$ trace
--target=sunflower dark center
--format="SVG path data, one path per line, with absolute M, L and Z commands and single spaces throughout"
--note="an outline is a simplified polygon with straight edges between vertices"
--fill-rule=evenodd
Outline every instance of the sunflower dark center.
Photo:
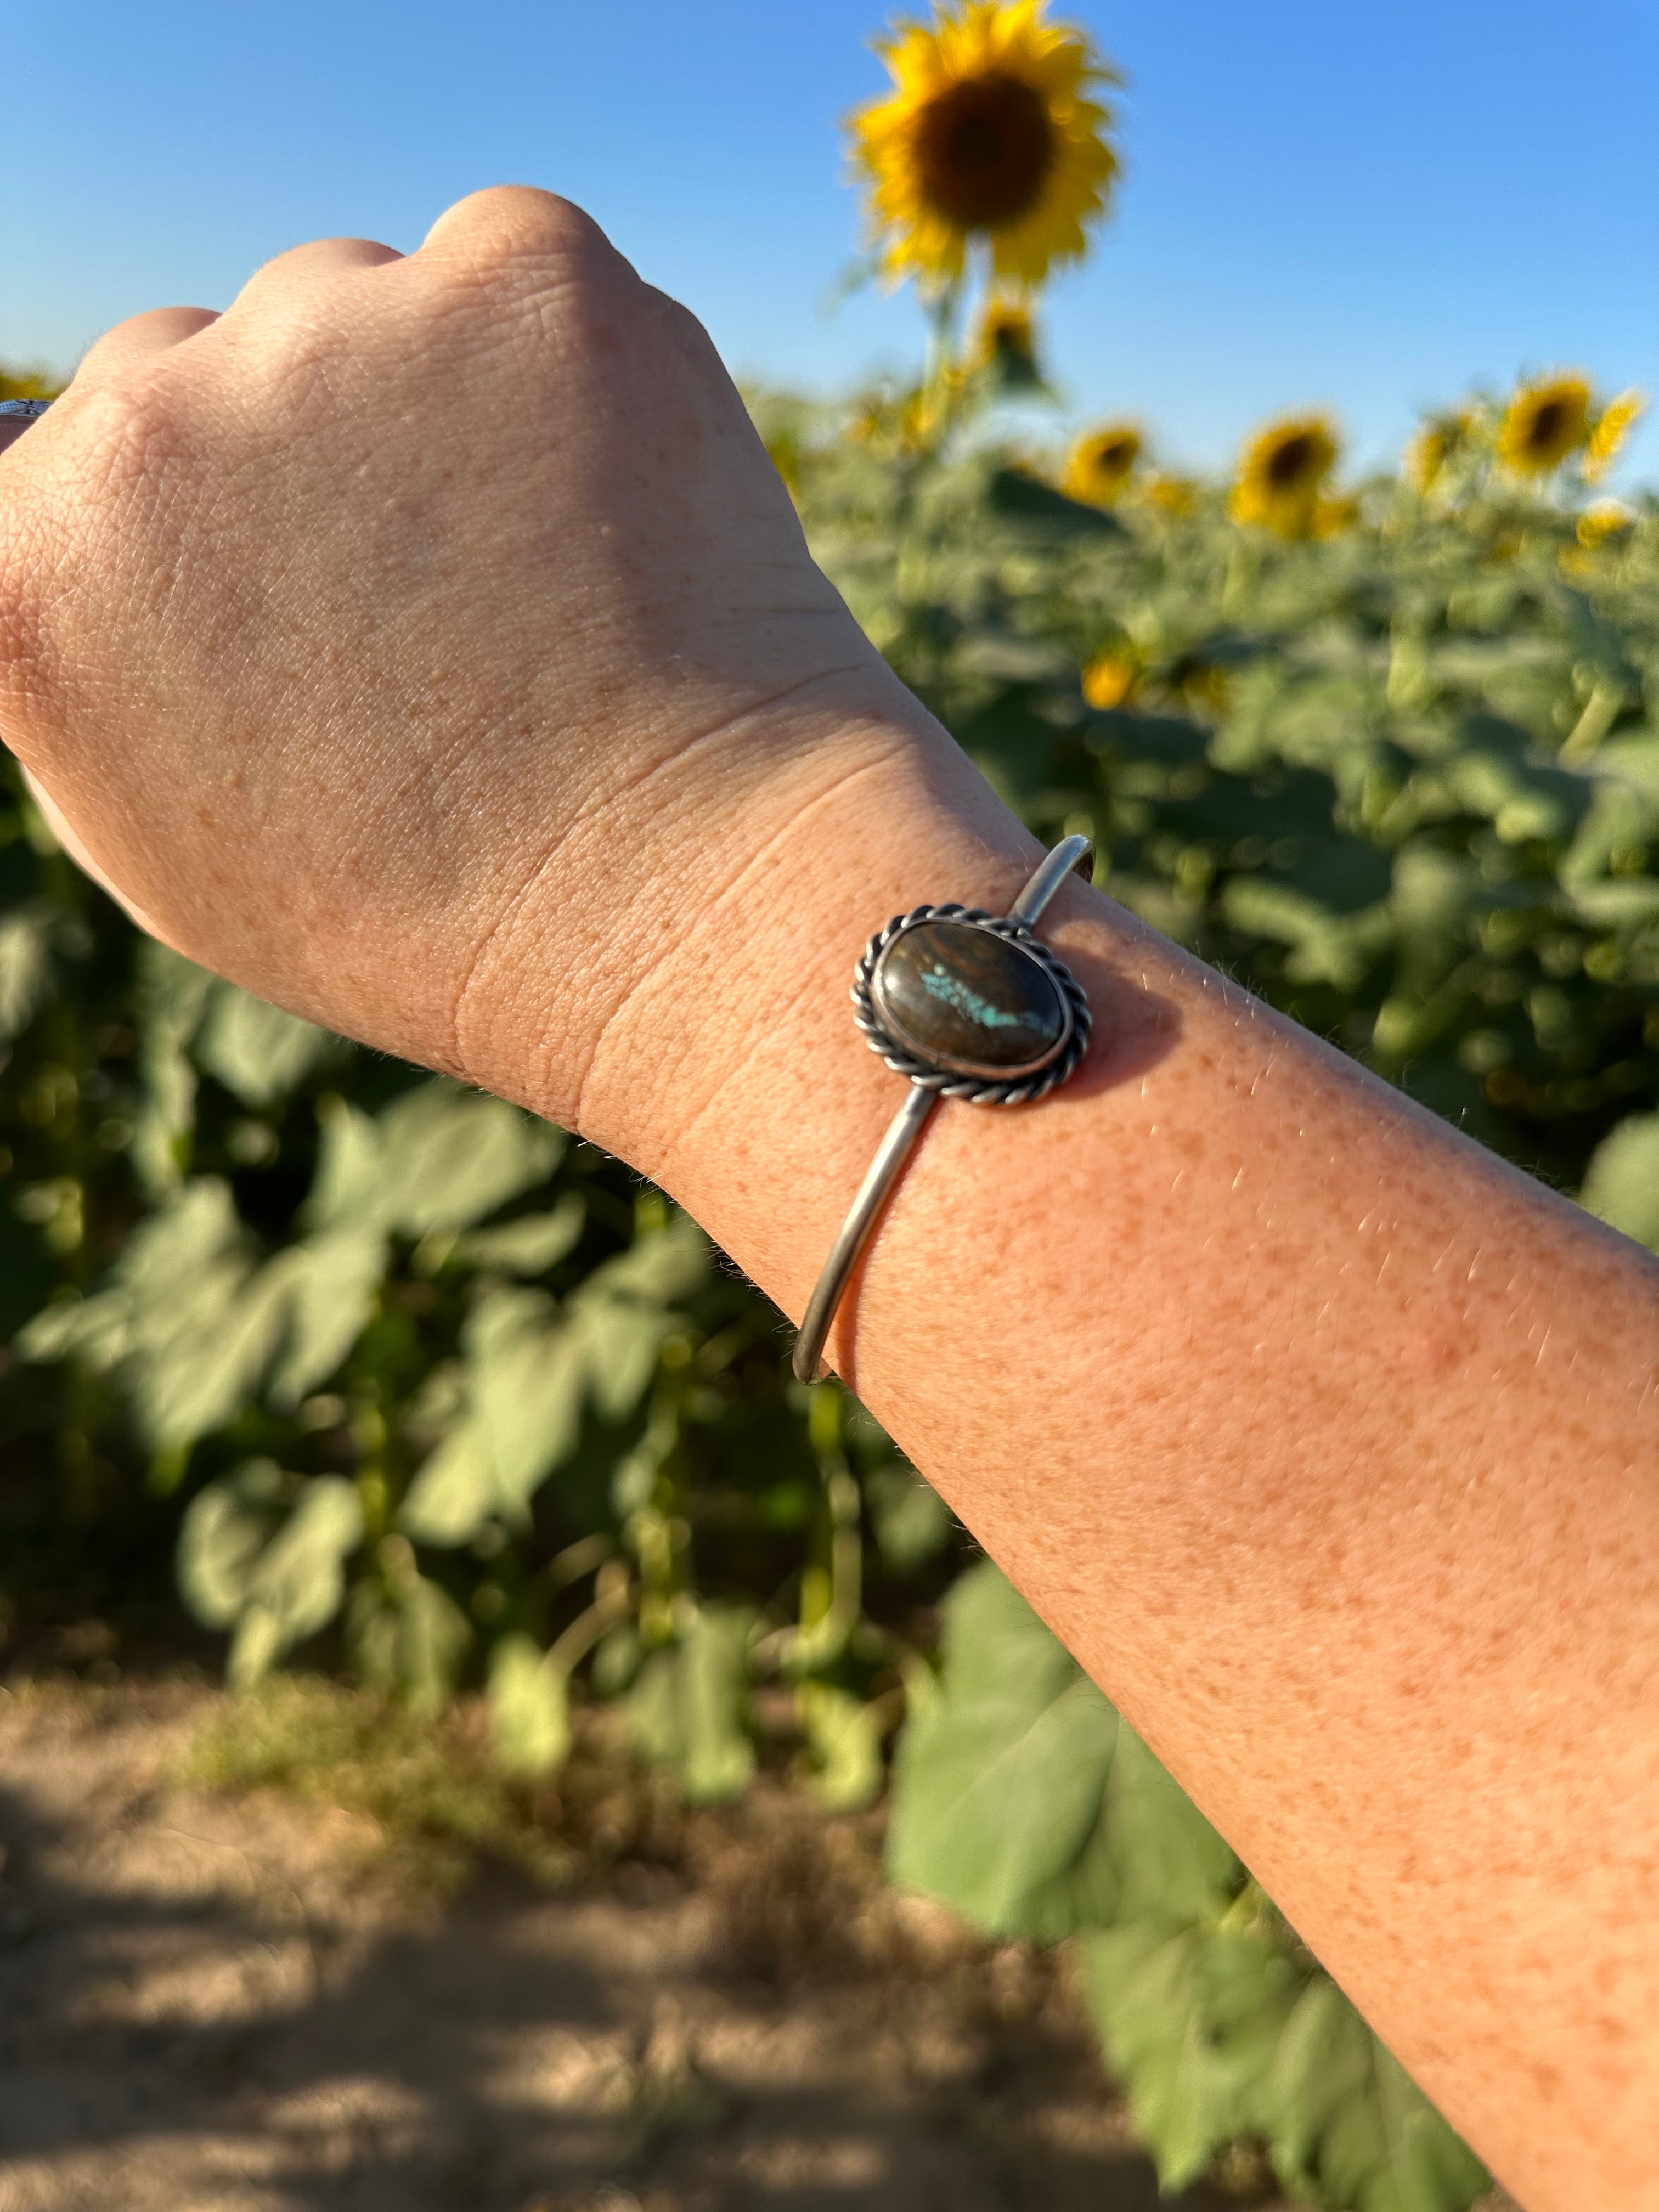
M 1266 472 L 1269 484 L 1276 490 L 1288 490 L 1297 487 L 1306 477 L 1315 459 L 1315 441 L 1309 434 L 1301 434 L 1285 440 L 1274 451 L 1267 463 Z
M 1054 155 L 1054 131 L 1044 101 L 1030 87 L 1012 76 L 992 73 L 962 82 L 933 100 L 921 114 L 916 147 L 924 197 L 930 208 L 962 229 L 994 228 L 1018 220 L 1034 205 L 1047 179 Z
M 1536 447 L 1548 447 L 1553 445 L 1563 432 L 1565 412 L 1563 402 L 1553 400 L 1541 404 L 1534 416 L 1528 443 Z

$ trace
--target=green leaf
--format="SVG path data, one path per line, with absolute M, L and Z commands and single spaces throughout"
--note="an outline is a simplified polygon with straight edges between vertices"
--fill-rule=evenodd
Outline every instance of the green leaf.
M 1325 906 L 1289 887 L 1255 877 L 1236 877 L 1224 889 L 1220 906 L 1231 928 L 1292 947 L 1285 971 L 1294 981 L 1327 983 L 1343 993 L 1356 991 L 1382 945 L 1356 917 L 1334 915 Z
M 888 1874 L 896 1885 L 936 1894 L 990 1931 L 1055 1940 L 1097 1913 L 1113 1875 L 1100 1848 L 1102 1817 L 1121 1729 L 1115 1712 L 1004 1577 L 988 1564 L 962 1577 L 946 1604 L 943 1692 L 933 1708 L 908 1724 L 899 1746 L 888 1846 Z
M 508 1515 L 522 1519 L 532 1492 L 549 1470 L 569 1453 L 579 1432 L 586 1370 L 586 1346 L 544 1292 L 506 1288 L 494 1291 L 475 1308 L 462 1333 L 468 1364 L 469 1395 L 488 1445 L 498 1497 Z
M 417 1572 L 408 1542 L 399 1535 L 383 1539 L 377 1551 L 378 1574 L 360 1581 L 351 1593 L 346 1616 L 348 1642 L 359 1672 L 368 1685 L 384 1692 L 398 1692 L 416 1713 L 436 1713 L 448 1698 L 472 1635 L 465 1617 L 440 1586 Z
M 1139 1736 L 1121 1721 L 1103 1816 L 1109 1832 L 1109 1855 L 1116 1878 L 1117 1909 L 1122 1916 L 1166 1926 L 1212 1921 L 1228 1910 L 1241 1887 L 1243 1872 L 1234 1853 Z
M 884 1563 L 896 1573 L 907 1574 L 936 1555 L 949 1539 L 953 1524 L 950 1510 L 937 1492 L 921 1477 L 902 1464 L 891 1462 L 876 1468 L 863 1477 L 863 1489 L 878 1548 Z
M 252 1243 L 236 1214 L 228 1186 L 216 1178 L 201 1178 L 179 1191 L 134 1231 L 111 1274 L 109 1289 L 76 1309 L 51 1310 L 21 1334 L 20 1347 L 27 1358 L 52 1358 L 81 1351 L 92 1364 L 118 1367 L 144 1441 L 155 1449 L 180 1449 L 229 1419 L 248 1402 L 280 1336 L 283 1315 L 272 1285 L 252 1286 Z
M 379 1228 L 386 1225 L 381 1186 L 383 1146 L 380 1127 L 371 1116 L 337 1095 L 319 1099 L 315 1110 L 321 1136 L 317 1170 L 301 1217 L 314 1231 L 345 1227 Z
M 1110 2067 L 1123 2083 L 1137 2131 L 1156 2158 L 1161 2190 L 1174 2191 L 1200 2177 L 1224 2147 L 1255 2129 L 1261 2084 L 1269 2074 L 1280 2034 L 1304 1978 L 1283 1953 L 1264 1942 L 1192 1925 L 1174 1932 L 1153 1921 L 1131 1918 L 1118 1929 L 1085 1935 L 1079 1942 L 1085 1996 Z
M 556 1770 L 567 1757 L 572 1739 L 567 1677 L 526 1634 L 514 1633 L 501 1638 L 492 1655 L 489 1688 L 492 1737 L 496 1759 L 505 1771 L 533 1778 Z
M 637 1406 L 656 1370 L 662 1346 L 675 1324 L 672 1312 L 641 1303 L 616 1297 L 590 1281 L 572 1298 L 569 1313 L 571 1373 L 586 1384 L 601 1417 L 614 1422 L 625 1419 Z
M 1491 2185 L 1486 2171 L 1383 2047 L 1334 1984 L 1322 1975 L 1310 1984 L 1294 2007 L 1280 2039 L 1255 2120 L 1285 2186 L 1320 2202 L 1362 2212 L 1464 2212 Z
M 248 1107 L 258 1109 L 288 1096 L 340 1042 L 325 1031 L 224 981 L 217 981 L 195 1041 L 194 1055 L 199 1064 Z
M 323 1140 L 318 1173 L 306 1212 L 313 1228 L 380 1227 L 416 1238 L 434 1231 L 466 1230 L 550 1174 L 565 1146 L 564 1134 L 505 1103 L 440 1078 L 400 1096 L 374 1121 L 338 1097 L 319 1101 Z
M 105 1372 L 117 1364 L 131 1341 L 129 1301 L 118 1291 L 106 1291 L 84 1297 L 74 1293 L 57 1299 L 27 1322 L 14 1338 L 15 1349 L 23 1360 L 42 1364 L 76 1357 L 92 1372 Z
M 362 1230 L 337 1231 L 291 1248 L 256 1267 L 252 1241 L 237 1215 L 228 1186 L 217 1178 L 198 1178 L 176 1193 L 135 1231 L 111 1274 L 108 1289 L 77 1304 L 50 1307 L 19 1334 L 19 1350 L 32 1360 L 77 1356 L 93 1369 L 118 1368 L 145 1441 L 158 1450 L 178 1451 L 231 1420 L 254 1399 L 269 1369 L 274 1402 L 287 1408 L 339 1365 L 371 1314 L 385 1257 L 380 1238 Z
M 416 1474 L 398 1516 L 398 1528 L 416 1541 L 447 1548 L 466 1544 L 477 1535 L 498 1509 L 500 1496 L 488 1432 L 481 1419 L 464 1419 L 433 1449 Z
M 502 1287 L 493 1290 L 475 1307 L 462 1333 L 466 1367 L 466 1413 L 422 1465 L 399 1516 L 399 1527 L 416 1540 L 448 1546 L 469 1541 L 492 1516 L 522 1528 L 535 1490 L 576 1447 L 585 1405 L 591 1401 L 605 1420 L 620 1421 L 634 1412 L 654 1375 L 664 1340 L 674 1326 L 674 1314 L 660 1302 L 696 1284 L 708 1268 L 708 1245 L 700 1231 L 678 1214 L 666 1228 L 643 1235 L 630 1249 L 595 1270 L 562 1311 L 540 1290 Z
M 1628 1116 L 1604 1139 L 1591 1158 L 1580 1194 L 1580 1202 L 1591 1212 L 1635 1240 L 1659 1251 L 1659 1114 Z
M 564 1257 L 580 1240 L 586 1221 L 586 1204 L 580 1193 L 567 1193 L 550 1212 L 531 1214 L 495 1228 L 471 1232 L 456 1239 L 452 1255 L 468 1265 L 531 1278 L 541 1276 Z
M 231 1478 L 208 1485 L 191 1501 L 182 1519 L 177 1555 L 179 1589 L 188 1607 L 204 1626 L 220 1630 L 232 1626 L 247 1603 L 255 1571 L 278 1519 L 283 1474 L 274 1462 L 264 1460 L 246 1462 Z
M 284 1307 L 285 1341 L 268 1383 L 270 1401 L 281 1410 L 290 1410 L 340 1366 L 372 1316 L 387 1261 L 384 1238 L 372 1229 L 348 1228 L 313 1237 L 276 1257 L 266 1270 L 279 1287 Z
M 186 1049 L 197 1030 L 216 979 L 208 972 L 152 939 L 143 941 L 138 957 L 139 1066 L 144 1090 L 144 1103 L 132 1140 L 132 1155 L 141 1178 L 154 1196 L 179 1187 L 187 1165 L 189 1139 L 193 1122 L 198 1075 Z
M 262 1375 L 281 1341 L 284 1321 L 284 1285 L 267 1274 L 250 1280 L 215 1310 L 204 1295 L 192 1296 L 190 1312 L 177 1311 L 168 1322 L 151 1301 L 135 1315 L 135 1343 L 125 1365 L 140 1432 L 156 1450 L 184 1450 L 200 1437 L 224 1426 L 255 1399 Z
M 198 1617 L 209 1626 L 235 1628 L 228 1669 L 231 1683 L 242 1687 L 256 1680 L 289 1649 L 325 1627 L 338 1611 L 343 1597 L 343 1560 L 362 1539 L 362 1514 L 356 1488 L 338 1477 L 319 1477 L 304 1483 L 287 1518 L 280 1517 L 281 1471 L 268 1461 L 247 1463 L 227 1481 L 209 1485 L 191 1504 L 181 1528 L 179 1563 L 181 1589 Z
M 467 1413 L 429 1456 L 415 1480 L 400 1516 L 400 1527 L 422 1540 L 453 1544 L 469 1540 L 491 1516 L 524 1526 L 535 1489 L 571 1453 L 580 1435 L 583 1407 L 591 1394 L 607 1419 L 619 1419 L 634 1409 L 649 1381 L 671 1319 L 657 1310 L 593 1291 L 589 1285 L 562 1316 L 538 1291 L 501 1289 L 485 1297 L 470 1317 L 462 1338 L 467 1360 Z
M 991 512 L 1000 518 L 1060 537 L 1121 538 L 1126 534 L 1122 522 L 1103 509 L 1073 501 L 1039 478 L 1020 469 L 996 468 L 988 480 L 988 498 Z
M 667 1306 L 692 1294 L 708 1276 L 711 1249 L 706 1236 L 689 1217 L 675 1209 L 663 1226 L 641 1233 L 630 1248 L 596 1268 L 585 1287 L 610 1298 L 635 1302 L 652 1307 Z
M 378 1122 L 381 1142 L 380 1209 L 386 1224 L 413 1237 L 437 1230 L 465 1230 L 550 1174 L 567 1144 L 563 1133 L 499 1099 L 474 1093 L 441 1079 L 404 1095 L 383 1112 Z
M 688 1798 L 694 1803 L 718 1802 L 741 1793 L 754 1772 L 755 1752 L 747 1729 L 749 1647 L 755 1614 L 748 1606 L 725 1605 L 697 1608 L 678 1645 L 651 1654 L 624 1701 L 635 1747 L 644 1758 L 674 1768 Z
M 50 946 L 51 913 L 44 908 L 21 910 L 0 916 L 0 1042 L 21 1034 L 51 994 L 54 980 Z
M 883 1779 L 880 1727 L 871 1706 L 846 1691 L 815 1681 L 801 1682 L 796 1692 L 797 1711 L 814 1764 L 812 1788 L 827 1809 L 843 1812 L 859 1809 L 874 1801 Z

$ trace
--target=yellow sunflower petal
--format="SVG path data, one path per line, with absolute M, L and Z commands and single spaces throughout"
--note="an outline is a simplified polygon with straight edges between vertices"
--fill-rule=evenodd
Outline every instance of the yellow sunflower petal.
M 1646 410 L 1646 397 L 1633 387 L 1618 395 L 1603 409 L 1589 436 L 1583 474 L 1590 481 L 1597 481 L 1609 469 L 1634 424 Z

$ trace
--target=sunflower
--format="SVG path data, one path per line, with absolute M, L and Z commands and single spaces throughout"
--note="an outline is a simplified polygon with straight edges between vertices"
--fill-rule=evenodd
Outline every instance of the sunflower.
M 1631 388 L 1613 398 L 1601 411 L 1589 435 L 1583 471 L 1585 477 L 1593 482 L 1603 476 L 1616 457 L 1632 426 L 1646 410 L 1646 399 L 1639 391 Z
M 1110 710 L 1121 705 L 1134 690 L 1140 673 L 1137 661 L 1123 653 L 1107 651 L 1094 657 L 1081 672 L 1081 688 L 1085 702 L 1094 710 Z
M 1143 448 L 1142 434 L 1132 424 L 1115 424 L 1103 428 L 1079 440 L 1071 450 L 1060 480 L 1060 489 L 1074 500 L 1098 506 L 1110 506 L 1121 495 L 1127 484 Z
M 1101 218 L 1119 162 L 1106 137 L 1110 113 L 1088 94 L 1098 84 L 1121 82 L 1099 59 L 1084 31 L 1044 21 L 1045 0 L 938 0 L 931 25 L 902 21 L 877 46 L 895 88 L 848 118 L 854 169 L 867 185 L 867 225 L 888 282 L 914 276 L 925 294 L 938 297 L 960 280 L 970 242 L 987 246 L 993 277 L 1012 289 L 1038 287 L 1055 261 L 1082 256 L 1086 227 Z
M 1590 386 L 1581 374 L 1564 374 L 1520 387 L 1506 408 L 1498 428 L 1497 447 L 1499 459 L 1514 475 L 1540 478 L 1552 473 L 1575 449 L 1586 444 L 1589 432 Z
M 1425 424 L 1413 437 L 1405 458 L 1405 470 L 1409 482 L 1420 495 L 1427 495 L 1441 475 L 1449 454 L 1449 442 L 1443 427 Z
M 1148 503 L 1158 512 L 1170 520 L 1178 520 L 1192 514 L 1197 507 L 1200 488 L 1194 479 L 1175 474 L 1163 474 L 1152 477 L 1146 487 L 1145 496 Z
M 1308 536 L 1321 514 L 1321 491 L 1338 457 L 1339 445 L 1334 427 L 1327 416 L 1313 415 L 1284 419 L 1262 429 L 1247 447 L 1230 504 L 1235 520 L 1269 527 L 1287 538 Z
M 1594 550 L 1610 541 L 1622 538 L 1632 529 L 1637 518 L 1632 511 L 1616 500 L 1606 499 L 1593 501 L 1577 518 L 1576 533 L 1580 545 L 1587 550 Z
M 0 401 L 43 398 L 49 400 L 58 398 L 64 386 L 42 370 L 0 370 Z
M 975 325 L 970 358 L 972 366 L 979 369 L 1000 368 L 1036 372 L 1036 340 L 1035 321 L 1029 308 L 1018 301 L 993 299 L 985 305 Z
M 1425 418 L 1408 447 L 1405 458 L 1405 474 L 1419 494 L 1425 495 L 1439 483 L 1449 464 L 1465 454 L 1479 433 L 1479 419 L 1474 409 L 1466 406 L 1453 412 Z

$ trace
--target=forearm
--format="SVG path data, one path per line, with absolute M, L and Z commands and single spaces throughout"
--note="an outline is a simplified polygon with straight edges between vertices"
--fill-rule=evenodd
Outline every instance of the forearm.
M 1473 1146 L 1081 886 L 1061 894 L 1044 929 L 1090 989 L 1098 1040 L 1078 1079 L 1036 1109 L 945 1108 L 911 1164 L 830 1345 L 836 1365 L 1178 1776 L 1449 2115 L 1527 2191 L 1529 2210 L 1637 2203 L 1629 2148 L 1653 2127 L 1659 1949 L 1654 1933 L 1656 1763 L 1650 1678 L 1659 1611 L 1654 1330 L 1659 1272 L 1644 1254 Z M 833 733 L 797 757 L 747 862 L 635 973 L 582 1087 L 583 1126 L 661 1182 L 796 1316 L 902 1089 L 853 1028 L 846 987 L 863 941 L 889 915 L 930 898 L 1006 906 L 1037 849 L 961 757 L 913 712 L 902 729 Z M 523 1011 L 531 924 L 494 998 Z

